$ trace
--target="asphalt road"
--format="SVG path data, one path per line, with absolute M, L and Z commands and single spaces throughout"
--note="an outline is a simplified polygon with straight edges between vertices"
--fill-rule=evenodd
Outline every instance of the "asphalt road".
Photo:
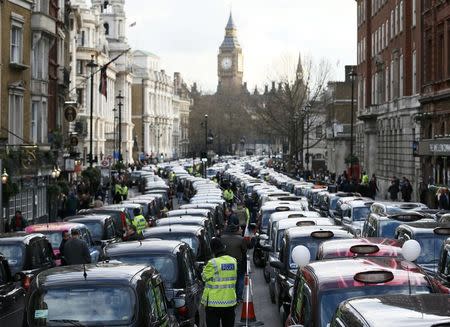
M 280 316 L 275 304 L 272 304 L 270 300 L 269 293 L 268 284 L 264 281 L 263 270 L 260 268 L 255 268 L 252 261 L 251 259 L 251 271 L 250 278 L 252 279 L 253 289 L 253 300 L 255 311 L 256 319 L 259 321 L 264 323 L 264 326 L 273 327 L 282 327 L 280 320 Z M 241 305 L 236 311 L 236 323 L 240 321 L 241 315 Z M 249 257 L 252 258 L 252 254 L 253 253 L 249 252 Z

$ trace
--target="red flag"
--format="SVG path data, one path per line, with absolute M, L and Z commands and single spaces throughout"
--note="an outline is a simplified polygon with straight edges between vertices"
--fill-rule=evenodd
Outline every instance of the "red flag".
M 102 67 L 100 73 L 100 79 L 99 88 L 99 92 L 107 98 L 107 65 L 103 66 Z

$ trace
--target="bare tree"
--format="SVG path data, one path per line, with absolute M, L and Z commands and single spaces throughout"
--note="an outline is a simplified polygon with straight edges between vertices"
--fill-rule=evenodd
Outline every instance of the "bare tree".
M 311 131 L 324 123 L 316 113 L 315 107 L 319 105 L 321 97 L 326 86 L 331 71 L 329 63 L 322 59 L 317 65 L 310 59 L 303 58 L 299 56 L 296 64 L 292 57 L 284 56 L 279 64 L 275 69 L 272 79 L 272 88 L 257 100 L 255 112 L 258 116 L 261 127 L 270 130 L 272 134 L 276 135 L 281 139 L 286 141 L 288 148 L 289 165 L 291 168 L 294 161 L 298 161 L 303 169 L 303 154 L 306 149 L 304 143 L 305 135 Z M 314 144 L 309 144 L 308 149 L 313 147 L 321 140 L 316 140 Z

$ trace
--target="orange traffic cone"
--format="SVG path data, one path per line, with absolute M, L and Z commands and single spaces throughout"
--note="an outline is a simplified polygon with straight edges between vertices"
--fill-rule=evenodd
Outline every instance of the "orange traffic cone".
M 256 317 L 254 309 L 253 300 L 252 283 L 250 278 L 247 273 L 245 276 L 245 285 L 244 289 L 245 295 L 245 299 L 242 305 L 241 317 L 241 321 L 234 326 L 260 326 L 264 325 L 264 323 L 256 320 Z

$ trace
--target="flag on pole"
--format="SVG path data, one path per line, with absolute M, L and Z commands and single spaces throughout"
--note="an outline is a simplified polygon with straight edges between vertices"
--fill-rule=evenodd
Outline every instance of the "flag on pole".
M 107 65 L 105 65 L 101 67 L 100 75 L 99 92 L 107 98 Z

